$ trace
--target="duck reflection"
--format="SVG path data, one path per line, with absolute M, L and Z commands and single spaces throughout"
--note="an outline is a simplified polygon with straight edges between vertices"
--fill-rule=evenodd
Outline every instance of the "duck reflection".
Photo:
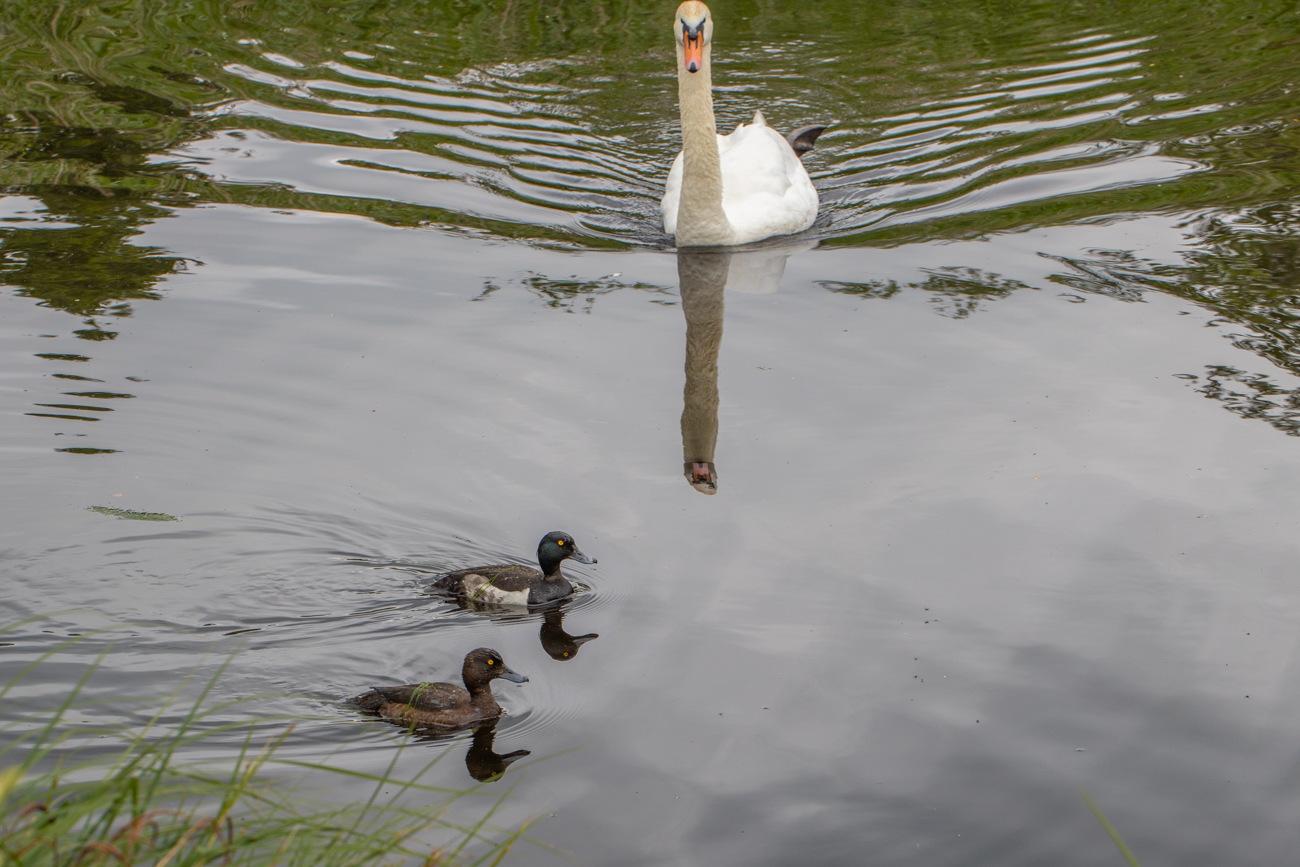
M 715 463 L 719 408 L 718 361 L 723 332 L 724 291 L 728 289 L 749 294 L 769 294 L 777 291 L 788 257 L 816 245 L 810 242 L 804 244 L 739 252 L 695 251 L 680 250 L 677 259 L 680 293 L 687 326 L 685 372 L 684 407 L 681 419 L 684 473 L 693 489 L 710 496 L 718 492 L 718 476 Z
M 486 721 L 474 729 L 465 758 L 466 769 L 470 776 L 478 782 L 489 782 L 502 776 L 512 762 L 531 754 L 530 750 L 522 749 L 503 754 L 495 752 L 495 734 L 501 719 L 497 718 Z M 427 743 L 445 743 L 464 732 L 432 727 L 410 728 L 411 737 L 415 740 Z
M 575 601 L 571 597 L 543 607 L 536 606 L 524 611 L 520 608 L 458 597 L 455 601 L 461 610 L 487 617 L 499 623 L 514 623 L 531 621 L 541 611 L 542 622 L 539 633 L 541 646 L 548 656 L 557 661 L 569 661 L 576 657 L 581 646 L 599 637 L 597 633 L 571 635 L 565 630 L 564 621 L 567 607 Z
M 562 606 L 550 609 L 545 612 L 539 635 L 543 649 L 552 658 L 558 661 L 567 661 L 575 658 L 582 645 L 599 637 L 595 632 L 578 636 L 568 634 L 564 629 L 563 621 L 565 613 Z
M 494 749 L 495 731 L 500 720 L 493 720 L 477 728 L 474 732 L 470 746 L 465 757 L 466 768 L 471 777 L 479 782 L 487 782 L 498 778 L 504 774 L 509 764 L 530 754 L 530 750 L 522 749 L 503 754 L 496 753 Z

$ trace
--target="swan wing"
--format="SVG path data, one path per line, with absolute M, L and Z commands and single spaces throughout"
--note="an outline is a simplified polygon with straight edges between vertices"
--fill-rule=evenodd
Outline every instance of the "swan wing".
M 661 213 L 664 229 L 667 234 L 675 237 L 679 205 L 681 196 L 684 165 L 684 153 L 679 152 L 671 167 L 666 184 L 665 193 L 661 202 Z
M 818 210 L 818 197 L 807 172 L 788 141 L 763 121 L 761 114 L 756 114 L 755 123 L 739 125 L 729 136 L 718 136 L 723 184 L 723 208 L 734 232 L 735 244 L 751 243 L 765 238 L 804 231 L 812 225 Z
M 802 232 L 812 225 L 818 211 L 818 197 L 806 170 L 789 142 L 763 121 L 762 114 L 757 112 L 754 123 L 739 125 L 730 135 L 717 137 L 720 156 L 723 187 L 723 208 L 734 234 L 733 245 L 751 243 L 765 238 Z M 666 233 L 675 237 L 678 211 L 682 190 L 684 155 L 679 153 L 672 164 L 661 203 L 661 215 Z

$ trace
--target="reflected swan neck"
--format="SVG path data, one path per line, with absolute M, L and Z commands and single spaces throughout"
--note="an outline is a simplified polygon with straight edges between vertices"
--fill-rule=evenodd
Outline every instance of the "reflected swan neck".
M 682 307 L 687 323 L 684 401 L 681 423 L 684 469 L 688 481 L 702 493 L 716 493 L 716 471 L 713 464 L 718 432 L 718 413 L 720 400 L 718 386 L 718 359 L 723 334 L 724 292 L 730 265 L 731 253 L 701 252 L 678 253 L 678 272 Z M 695 479 L 695 464 L 707 464 L 708 482 Z

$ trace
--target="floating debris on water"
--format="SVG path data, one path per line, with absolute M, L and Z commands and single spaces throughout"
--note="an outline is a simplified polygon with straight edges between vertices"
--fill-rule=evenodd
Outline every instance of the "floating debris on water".
M 101 514 L 125 519 L 147 521 L 179 521 L 178 517 L 156 512 L 147 512 L 104 506 L 91 506 L 86 509 Z

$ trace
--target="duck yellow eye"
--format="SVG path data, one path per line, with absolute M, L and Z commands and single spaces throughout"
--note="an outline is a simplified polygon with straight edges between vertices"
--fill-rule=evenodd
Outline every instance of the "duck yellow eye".
M 487 659 L 487 664 L 491 665 L 495 664 L 495 661 L 491 659 Z
M 557 545 L 562 546 L 565 544 L 565 540 L 557 540 Z

